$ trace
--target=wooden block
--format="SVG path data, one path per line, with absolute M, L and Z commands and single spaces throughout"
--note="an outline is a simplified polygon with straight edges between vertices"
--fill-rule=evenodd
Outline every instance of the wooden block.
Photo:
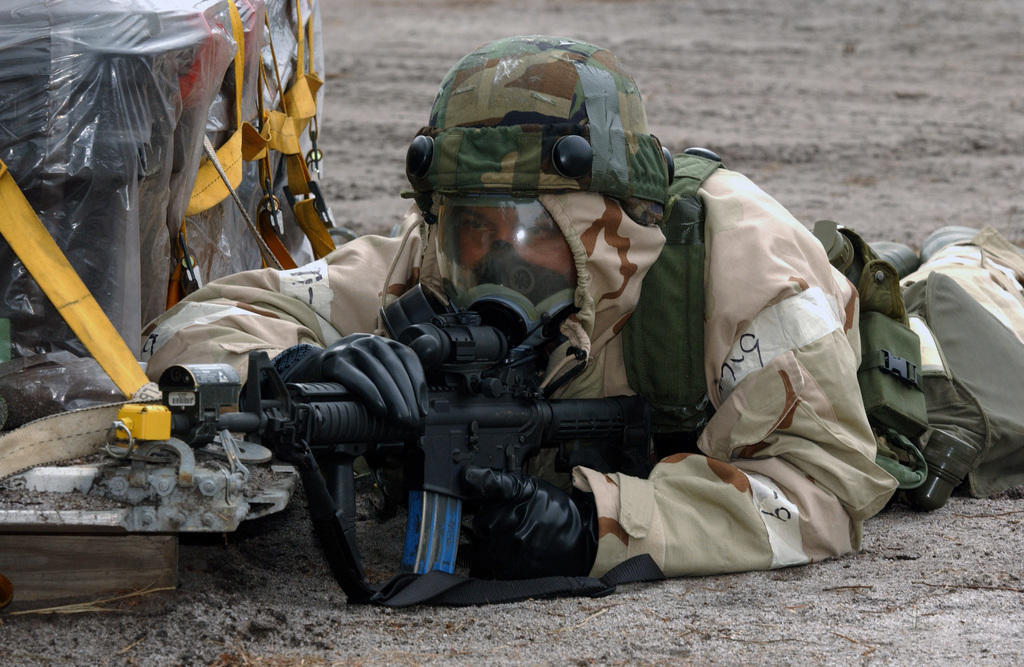
M 94 534 L 0 533 L 0 570 L 14 585 L 14 602 L 87 596 L 152 587 L 177 586 L 177 555 L 178 541 L 176 535 L 119 534 Z

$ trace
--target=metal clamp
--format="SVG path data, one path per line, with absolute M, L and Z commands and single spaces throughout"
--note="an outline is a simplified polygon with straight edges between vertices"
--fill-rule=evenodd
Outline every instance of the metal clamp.
M 181 264 L 182 268 L 181 284 L 185 294 L 190 294 L 202 287 L 202 281 L 196 261 L 194 256 L 187 244 L 183 233 L 179 233 L 177 239 L 179 245 L 182 252 Z
M 313 207 L 324 226 L 332 229 L 335 225 L 333 214 L 330 208 L 326 203 L 321 190 L 317 181 L 307 181 L 307 187 L 310 193 L 306 195 L 294 195 L 288 185 L 283 188 L 286 200 L 294 212 L 297 203 L 301 201 L 311 200 L 313 203 Z
M 314 199 L 314 206 L 321 220 L 326 227 L 331 228 L 335 226 L 334 216 L 324 197 L 317 181 L 309 181 L 307 185 Z
M 264 195 L 259 204 L 259 221 L 268 223 L 275 232 L 279 235 L 284 234 L 284 219 L 283 214 L 279 200 L 273 193 L 273 185 L 270 178 L 266 177 L 263 182 L 262 187 Z
M 220 443 L 227 457 L 229 465 L 229 472 L 225 473 L 228 479 L 226 487 L 228 494 L 240 492 L 243 486 L 248 482 L 250 474 L 248 469 L 241 461 L 241 453 L 236 440 L 227 428 L 220 431 Z
M 284 218 L 279 201 L 274 195 L 266 195 L 260 203 L 260 217 L 261 221 L 265 220 L 277 234 L 284 234 Z
M 309 131 L 309 136 L 311 144 L 311 150 L 307 152 L 305 159 L 308 168 L 314 171 L 319 179 L 321 176 L 321 163 L 323 159 L 323 153 L 318 147 L 317 143 L 318 133 L 312 126 Z

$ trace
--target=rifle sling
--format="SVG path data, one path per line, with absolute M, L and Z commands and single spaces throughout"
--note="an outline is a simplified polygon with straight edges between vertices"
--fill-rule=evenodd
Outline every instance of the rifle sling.
M 313 528 L 334 577 L 346 594 L 350 602 L 359 603 L 369 602 L 377 592 L 366 582 L 359 556 L 354 544 L 347 539 L 345 535 L 341 514 L 329 492 L 325 481 L 314 463 L 310 465 L 298 465 Z
M 613 593 L 619 584 L 664 580 L 664 574 L 649 554 L 641 554 L 624 561 L 599 578 L 584 576 L 555 576 L 516 580 L 488 580 L 465 577 L 436 570 L 421 575 L 408 573 L 397 575 L 383 586 L 370 602 L 383 606 L 400 608 L 420 604 L 444 606 L 467 606 L 506 603 L 532 599 L 548 599 L 562 597 L 601 597 Z
M 420 604 L 446 606 L 468 606 L 562 597 L 600 597 L 611 594 L 618 584 L 664 580 L 664 574 L 649 554 L 642 554 L 624 561 L 599 578 L 584 576 L 555 576 L 516 580 L 484 580 L 433 570 L 424 574 L 404 573 L 397 575 L 377 589 L 366 582 L 355 544 L 345 537 L 341 514 L 329 492 L 325 481 L 315 466 L 300 465 L 300 472 L 314 529 L 332 573 L 351 603 L 376 605 L 399 608 Z

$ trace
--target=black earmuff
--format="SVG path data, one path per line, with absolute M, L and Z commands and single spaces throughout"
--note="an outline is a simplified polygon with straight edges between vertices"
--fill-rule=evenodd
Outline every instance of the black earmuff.
M 666 162 L 668 174 L 668 181 L 670 185 L 674 179 L 674 173 L 675 169 L 674 160 L 670 152 L 667 148 L 663 146 L 662 151 L 664 158 Z
M 715 152 L 703 147 L 691 147 L 684 150 L 684 153 L 695 156 L 722 163 L 721 157 Z
M 566 178 L 580 178 L 591 171 L 593 162 L 593 150 L 590 144 L 584 137 L 577 135 L 567 135 L 558 139 L 552 148 L 551 158 L 554 167 L 558 174 Z
M 428 174 L 432 162 L 434 145 L 433 138 L 425 135 L 418 135 L 412 142 L 408 150 L 406 158 L 406 165 L 407 173 L 417 178 L 423 178 Z

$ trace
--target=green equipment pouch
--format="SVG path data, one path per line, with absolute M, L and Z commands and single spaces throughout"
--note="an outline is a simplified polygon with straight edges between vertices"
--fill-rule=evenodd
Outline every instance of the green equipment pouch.
M 906 440 L 913 440 L 924 432 L 928 424 L 921 374 L 921 353 L 919 336 L 910 328 L 896 267 L 878 257 L 872 248 L 852 230 L 845 228 L 839 231 L 851 242 L 856 259 L 855 265 L 862 266 L 856 285 L 860 299 L 860 330 L 862 361 L 858 373 L 858 380 L 869 421 L 883 433 L 894 432 Z M 890 445 L 899 448 L 901 440 L 889 438 Z M 914 461 L 919 457 L 915 452 L 907 452 Z
M 674 157 L 675 171 L 661 227 L 667 241 L 659 257 L 646 275 L 637 307 L 623 329 L 623 349 L 626 373 L 631 389 L 648 400 L 652 411 L 652 432 L 657 433 L 698 432 L 705 426 L 713 411 L 707 395 L 704 368 L 704 208 L 697 194 L 699 187 L 722 163 L 686 153 Z
M 924 392 L 922 387 L 920 342 L 916 333 L 901 323 L 881 313 L 870 311 L 861 314 L 860 329 L 862 360 L 858 373 L 858 380 L 869 421 L 911 439 L 918 437 L 927 427 L 928 423 Z
M 924 457 L 913 441 L 927 429 L 928 418 L 922 381 L 920 338 L 910 327 L 896 267 L 884 260 L 853 230 L 839 227 L 833 221 L 817 221 L 813 234 L 822 242 L 831 263 L 845 275 L 858 290 L 860 305 L 861 366 L 858 370 L 858 380 L 867 416 L 876 433 L 877 444 L 876 463 L 898 480 L 900 489 L 914 489 L 924 483 L 928 469 Z

